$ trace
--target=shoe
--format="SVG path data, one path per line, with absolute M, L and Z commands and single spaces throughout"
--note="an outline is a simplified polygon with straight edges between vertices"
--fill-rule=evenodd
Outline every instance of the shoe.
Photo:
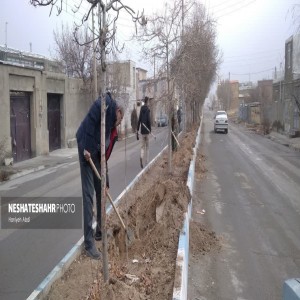
M 143 164 L 141 156 L 140 158 L 140 165 L 143 170 Z
M 86 255 L 92 258 L 93 259 L 97 260 L 101 259 L 101 255 L 102 256 L 100 252 L 99 252 L 95 246 L 94 244 L 91 248 L 87 249 L 85 249 Z
M 95 240 L 98 241 L 102 240 L 102 232 L 101 231 L 97 231 L 95 234 Z

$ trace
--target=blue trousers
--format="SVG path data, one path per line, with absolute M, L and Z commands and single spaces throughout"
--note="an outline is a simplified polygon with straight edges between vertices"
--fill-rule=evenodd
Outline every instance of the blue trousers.
M 85 158 L 83 154 L 83 149 L 78 148 L 82 189 L 83 204 L 84 238 L 85 248 L 90 249 L 94 244 L 94 237 L 92 225 L 93 221 L 93 206 L 94 190 L 96 193 L 97 222 L 96 231 L 101 231 L 101 182 L 94 172 L 89 163 Z M 100 175 L 100 153 L 91 157 Z

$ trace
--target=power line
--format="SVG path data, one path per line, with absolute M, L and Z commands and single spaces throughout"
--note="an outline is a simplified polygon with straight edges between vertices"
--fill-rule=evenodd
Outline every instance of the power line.
M 228 59 L 229 57 L 229 59 L 232 58 L 236 58 L 241 57 L 250 56 L 258 54 L 262 54 L 264 53 L 269 54 L 273 52 L 279 53 L 278 52 L 284 49 L 273 49 L 275 50 L 270 50 L 255 52 L 242 55 L 230 56 L 225 57 Z
M 217 7 L 224 6 L 222 5 L 227 4 L 228 6 L 228 1 L 224 1 L 224 2 L 216 4 L 217 5 L 212 6 L 213 9 Z
M 226 7 L 215 10 L 214 13 L 217 14 L 221 12 L 223 12 L 230 9 L 230 8 L 234 8 L 234 7 L 239 5 L 241 4 L 245 4 L 245 1 L 244 0 L 240 0 L 240 1 L 233 3 L 229 5 L 228 6 L 228 2 Z
M 246 76 L 259 74 L 273 70 L 274 70 L 274 68 L 271 68 L 257 72 L 250 72 L 242 74 L 232 73 L 231 74 L 231 75 L 240 76 Z
M 231 14 L 237 11 L 241 10 L 255 2 L 257 0 L 254 0 L 250 2 L 245 5 L 238 8 L 222 15 L 216 17 L 217 20 L 223 17 Z
M 258 63 L 264 61 L 274 61 L 278 60 L 278 59 L 277 55 L 268 55 L 270 56 L 265 57 L 267 56 L 255 57 L 243 58 L 232 60 L 234 59 L 228 60 L 224 60 L 223 63 L 226 64 L 244 63 L 246 64 L 253 63 Z

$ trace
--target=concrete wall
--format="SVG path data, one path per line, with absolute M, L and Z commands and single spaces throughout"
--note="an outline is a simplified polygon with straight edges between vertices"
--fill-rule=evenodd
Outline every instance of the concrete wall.
M 6 140 L 7 149 L 11 154 L 10 113 L 10 91 L 17 91 L 28 92 L 30 96 L 30 116 L 31 138 L 31 144 L 32 156 L 35 156 L 49 153 L 49 135 L 47 119 L 47 94 L 52 93 L 60 95 L 61 105 L 61 148 L 66 147 L 69 140 L 75 137 L 75 133 L 79 125 L 89 108 L 90 104 L 90 96 L 89 92 L 84 92 L 82 80 L 76 79 L 71 79 L 62 74 L 53 73 L 15 66 L 0 64 L 0 106 L 1 104 L 0 117 L 1 122 L 0 131 L 0 140 Z
M 298 34 L 293 36 L 293 78 L 294 80 L 299 79 L 300 79 L 300 33 Z
M 107 73 L 107 88 L 111 91 L 114 98 L 123 105 L 125 111 L 123 120 L 119 128 L 119 132 L 124 133 L 127 127 L 127 132 L 131 132 L 131 113 L 133 109 L 136 104 L 137 96 L 137 74 L 135 62 L 128 60 L 126 61 L 120 61 L 108 64 Z

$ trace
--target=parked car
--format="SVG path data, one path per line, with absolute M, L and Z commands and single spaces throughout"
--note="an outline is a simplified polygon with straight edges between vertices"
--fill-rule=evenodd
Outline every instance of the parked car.
M 168 119 L 166 115 L 161 115 L 163 116 L 159 116 L 157 119 L 157 126 L 159 127 L 163 127 L 168 125 Z
M 228 117 L 226 112 L 224 111 L 218 111 L 215 116 L 214 121 L 214 132 L 216 133 L 218 131 L 224 131 L 227 135 L 228 131 Z

